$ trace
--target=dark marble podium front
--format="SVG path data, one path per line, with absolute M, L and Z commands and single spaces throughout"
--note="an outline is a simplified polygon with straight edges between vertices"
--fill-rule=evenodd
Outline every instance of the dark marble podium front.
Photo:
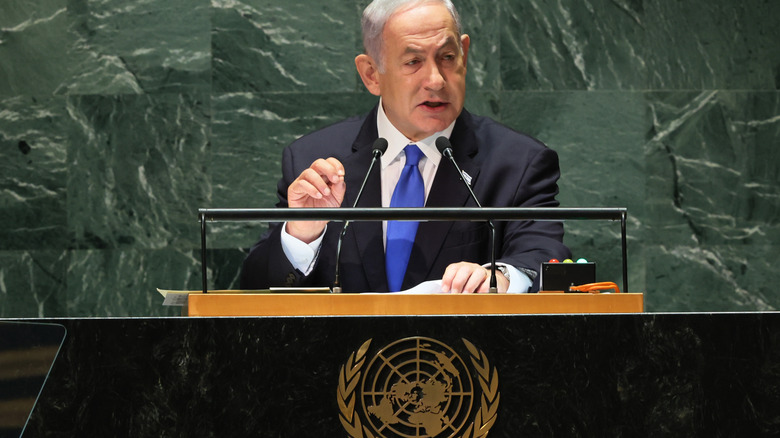
M 500 398 L 497 421 L 490 432 L 490 437 L 569 436 L 777 436 L 780 432 L 780 313 L 748 313 L 736 314 L 537 315 L 531 316 L 339 317 L 188 318 L 133 319 L 48 319 L 44 322 L 62 324 L 67 330 L 66 339 L 28 424 L 24 437 L 349 437 L 339 419 L 337 392 L 340 368 L 369 338 L 373 349 L 407 337 L 426 337 L 455 347 L 467 339 L 482 351 L 498 375 Z

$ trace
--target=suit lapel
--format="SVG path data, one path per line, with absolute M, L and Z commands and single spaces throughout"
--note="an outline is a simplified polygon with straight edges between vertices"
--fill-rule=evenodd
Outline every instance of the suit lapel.
M 429 278 L 430 269 L 435 265 L 434 261 L 438 255 L 452 227 L 452 222 L 430 222 L 420 222 L 415 239 L 415 244 L 410 259 L 403 285 L 404 289 L 411 287 Z M 471 196 L 457 172 L 454 165 L 446 157 L 442 157 L 439 165 L 425 207 L 463 207 L 471 200 Z M 471 177 L 471 186 L 477 180 L 480 168 L 473 159 L 477 151 L 477 143 L 472 131 L 467 129 L 467 122 L 468 114 L 464 109 L 457 121 L 450 139 L 453 149 L 453 155 L 461 170 Z
M 364 273 L 369 285 L 368 291 L 387 290 L 384 256 L 382 221 L 357 221 L 351 223 L 347 235 L 353 239 L 358 249 L 359 264 L 363 267 Z M 368 115 L 364 124 L 353 145 L 353 154 L 343 159 L 343 164 L 347 172 L 345 179 L 347 189 L 343 206 L 352 208 L 366 173 L 371 163 L 373 142 L 377 138 L 376 109 Z M 372 170 L 358 204 L 358 208 L 381 207 L 381 164 L 377 162 Z

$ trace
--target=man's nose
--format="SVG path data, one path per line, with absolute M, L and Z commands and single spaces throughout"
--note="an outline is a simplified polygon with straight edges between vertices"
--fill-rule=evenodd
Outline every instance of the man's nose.
M 435 62 L 426 63 L 429 67 L 426 73 L 426 81 L 424 85 L 426 89 L 433 90 L 439 90 L 443 88 L 446 82 L 440 66 Z

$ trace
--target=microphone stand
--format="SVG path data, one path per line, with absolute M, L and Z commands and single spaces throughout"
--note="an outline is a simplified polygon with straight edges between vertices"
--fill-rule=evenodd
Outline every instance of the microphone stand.
M 472 198 L 479 208 L 483 208 L 471 187 L 463 178 L 463 173 L 457 163 L 452 154 L 451 144 L 447 138 L 442 136 L 436 139 L 436 146 L 444 156 L 448 158 L 450 162 L 454 165 L 461 181 L 463 181 Z M 491 255 L 489 289 L 489 293 L 497 293 L 496 258 L 496 232 L 492 220 L 488 219 L 487 224 L 490 230 L 491 236 Z
M 359 191 L 353 204 L 353 208 L 357 207 L 359 201 L 368 179 L 375 164 L 384 153 L 388 146 L 387 141 L 383 138 L 379 137 L 373 144 L 372 159 L 368 170 L 360 187 Z M 351 221 L 347 220 L 340 234 L 337 244 L 335 262 L 335 266 L 334 281 L 332 289 L 332 293 L 341 293 L 342 289 L 340 279 L 340 254 L 343 240 L 350 222 Z

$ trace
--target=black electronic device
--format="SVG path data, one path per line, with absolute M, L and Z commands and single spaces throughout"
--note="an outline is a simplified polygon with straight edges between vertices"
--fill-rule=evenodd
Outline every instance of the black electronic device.
M 540 290 L 545 291 L 558 291 L 569 292 L 570 286 L 577 286 L 596 282 L 596 267 L 594 262 L 578 263 L 544 262 L 541 266 Z

